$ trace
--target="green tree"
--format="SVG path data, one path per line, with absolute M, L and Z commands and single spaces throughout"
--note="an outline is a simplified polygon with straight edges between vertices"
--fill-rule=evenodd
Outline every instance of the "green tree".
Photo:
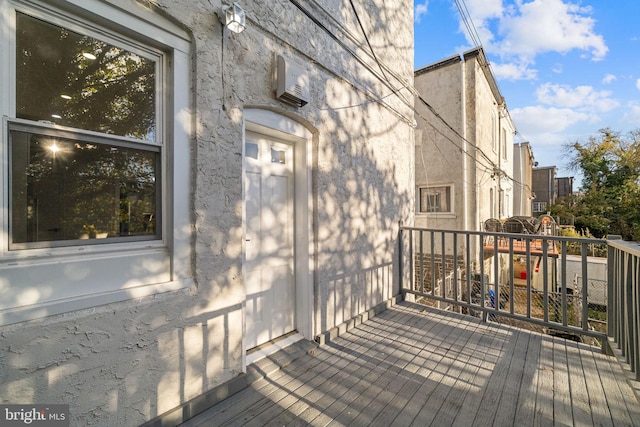
M 561 212 L 565 214 L 569 213 L 574 214 L 576 229 L 587 229 L 597 237 L 603 237 L 609 234 L 620 234 L 626 240 L 640 240 L 640 129 L 624 135 L 606 128 L 599 131 L 598 135 L 590 137 L 585 143 L 576 142 L 568 147 L 572 159 L 571 166 L 582 173 L 583 177 L 580 196 L 561 201 L 552 210 L 557 214 Z

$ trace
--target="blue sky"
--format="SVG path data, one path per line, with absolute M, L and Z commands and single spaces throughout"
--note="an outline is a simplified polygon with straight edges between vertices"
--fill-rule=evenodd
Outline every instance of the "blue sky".
M 640 13 L 640 0 L 458 0 L 462 7 L 466 7 L 490 61 L 492 69 L 518 131 L 515 142 L 529 141 L 540 166 L 558 165 L 559 176 L 579 176 L 567 168 L 567 157 L 562 146 L 578 141 L 584 142 L 601 128 L 608 127 L 623 133 L 640 128 Z M 465 29 L 454 0 L 414 0 L 415 64 L 417 68 L 465 51 L 475 46 Z

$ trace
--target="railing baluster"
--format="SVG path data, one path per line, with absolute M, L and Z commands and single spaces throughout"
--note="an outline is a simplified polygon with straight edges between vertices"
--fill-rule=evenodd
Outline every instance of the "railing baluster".
M 420 291 L 424 293 L 425 291 L 425 284 L 424 263 L 424 258 L 423 239 L 423 235 L 424 231 L 420 230 L 420 236 L 419 240 L 420 246 Z
M 562 318 L 562 322 L 563 326 L 568 326 L 567 317 L 567 254 L 566 241 L 562 240 L 562 263 L 561 296 Z
M 543 319 L 545 323 L 549 322 L 549 282 L 548 278 L 549 274 L 548 269 L 548 241 L 545 239 L 542 240 L 543 245 L 542 252 L 543 252 L 542 259 L 543 264 L 542 268 L 543 272 Z M 552 274 L 556 274 L 555 268 Z M 555 241 L 553 244 L 555 245 Z
M 458 302 L 458 279 L 459 281 L 458 272 L 458 234 L 454 232 L 453 237 L 453 283 L 452 283 L 454 295 L 454 300 Z
M 471 291 L 471 270 L 472 272 L 471 263 L 471 247 L 470 249 L 471 235 L 468 233 L 466 233 L 466 260 L 465 267 L 466 269 L 465 274 L 466 278 L 467 296 L 467 303 L 472 304 Z
M 640 381 L 640 310 L 637 309 L 640 307 L 640 282 L 638 281 L 640 278 L 640 257 L 636 256 L 635 259 L 635 271 L 633 277 L 636 279 L 632 285 L 632 290 L 633 294 L 631 298 L 631 306 L 637 308 L 634 311 L 633 317 L 631 320 L 631 336 L 634 337 L 633 352 L 634 356 L 631 370 L 636 373 L 636 381 Z
M 639 340 L 640 328 L 640 313 L 639 282 L 640 263 L 639 257 L 635 256 L 632 259 L 631 289 L 629 308 L 630 312 L 629 320 L 630 324 L 630 358 L 629 356 L 632 372 L 635 372 L 636 381 L 640 379 L 640 344 Z
M 494 244 L 494 288 L 493 309 L 499 310 L 500 305 L 499 302 L 500 298 L 499 279 L 499 266 L 500 260 L 497 235 L 494 234 L 493 242 Z
M 404 235 L 404 231 L 402 227 L 402 222 L 400 222 L 400 226 L 398 235 L 399 237 L 398 241 L 399 259 L 398 267 L 399 271 L 399 281 L 400 281 L 399 285 L 401 293 L 404 288 L 404 284 L 405 282 L 403 274 L 404 273 L 403 264 L 405 260 L 403 256 L 404 254 L 404 247 L 403 243 Z
M 442 283 L 440 291 L 441 291 L 441 297 L 446 297 L 446 257 L 445 236 L 446 238 L 445 232 L 442 232 L 441 235 L 441 283 Z
M 527 313 L 526 317 L 531 319 L 532 290 L 531 277 L 532 279 L 531 268 L 531 240 L 527 238 L 525 239 L 526 246 L 526 268 L 527 273 L 526 278 L 527 300 L 526 309 Z
M 431 274 L 431 283 L 430 290 L 432 297 L 435 292 L 435 286 L 437 283 L 435 273 L 436 272 L 435 267 L 435 232 L 431 230 L 430 237 L 430 246 L 431 252 L 430 251 Z
M 510 289 L 510 295 L 509 299 L 510 307 L 510 314 L 514 314 L 515 300 L 515 287 L 514 280 L 515 272 L 513 260 L 514 260 L 514 253 L 513 238 L 509 237 L 509 249 L 510 271 L 510 279 L 509 283 Z
M 588 323 L 588 268 L 588 244 L 583 241 L 581 250 L 582 258 L 582 280 L 581 287 L 582 291 L 581 295 L 582 307 L 582 327 L 584 331 L 587 331 L 589 326 Z
M 414 230 L 410 228 L 409 233 L 409 254 L 410 274 L 410 278 L 411 290 L 415 289 L 414 288 L 415 279 L 414 256 L 413 244 L 414 236 Z
M 624 260 L 625 273 L 624 278 L 624 291 L 622 301 L 623 307 L 626 308 L 625 315 L 622 320 L 622 326 L 625 332 L 623 335 L 624 337 L 624 355 L 628 364 L 631 360 L 630 353 L 632 348 L 630 344 L 631 340 L 631 328 L 629 322 L 631 317 L 630 314 L 632 310 L 630 298 L 629 297 L 632 291 L 633 285 L 633 281 L 631 268 L 632 260 L 632 255 L 628 253 L 625 253 Z
M 485 296 L 486 292 L 485 283 L 485 279 L 484 281 L 485 276 L 484 259 L 485 259 L 484 252 L 484 242 L 482 242 L 482 236 L 480 236 L 480 260 L 479 258 L 480 264 L 480 299 L 479 303 L 481 308 L 484 309 L 485 307 Z M 486 321 L 486 313 L 483 309 L 483 320 Z
M 615 330 L 613 321 L 616 317 L 615 312 L 614 301 L 617 301 L 614 297 L 616 292 L 617 287 L 615 287 L 617 266 L 616 260 L 618 251 L 613 247 L 609 245 L 607 251 L 609 263 L 607 273 L 608 279 L 607 290 L 608 288 L 607 301 L 607 335 L 610 337 L 614 337 Z

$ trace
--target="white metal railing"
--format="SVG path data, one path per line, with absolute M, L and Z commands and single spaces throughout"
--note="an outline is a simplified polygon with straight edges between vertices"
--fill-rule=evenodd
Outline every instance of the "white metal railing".
M 609 262 L 608 277 L 609 286 L 607 298 L 608 314 L 607 334 L 621 352 L 626 361 L 630 366 L 636 380 L 640 380 L 640 344 L 639 340 L 640 330 L 640 247 L 637 243 L 625 242 L 618 240 L 608 240 L 608 258 Z
M 546 235 L 494 232 L 475 232 L 407 227 L 401 227 L 400 245 L 402 292 L 423 300 L 436 302 L 440 306 L 455 307 L 458 311 L 501 322 L 524 321 L 550 331 L 578 338 L 589 337 L 599 339 L 604 348 L 606 341 L 606 331 L 602 324 L 607 319 L 606 306 L 589 298 L 589 286 L 595 279 L 591 275 L 588 256 L 590 245 L 606 245 L 607 241 L 598 239 L 572 238 Z M 568 263 L 568 247 L 580 254 L 578 267 Z

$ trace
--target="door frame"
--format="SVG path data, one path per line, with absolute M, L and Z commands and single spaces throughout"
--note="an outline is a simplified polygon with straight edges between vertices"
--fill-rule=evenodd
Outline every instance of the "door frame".
M 256 108 L 246 108 L 243 115 L 243 124 L 242 145 L 243 167 L 242 176 L 244 181 L 245 173 L 244 159 L 245 153 L 246 132 L 249 131 L 292 143 L 294 150 L 294 241 L 295 327 L 307 340 L 312 340 L 314 335 L 313 315 L 314 311 L 314 300 L 313 283 L 314 271 L 313 254 L 314 242 L 312 222 L 312 200 L 311 160 L 313 133 L 302 124 L 288 117 L 273 111 Z M 246 260 L 244 256 L 245 252 L 246 218 L 245 208 L 246 198 L 243 184 L 243 192 L 242 196 L 243 204 L 242 214 L 243 228 L 243 264 L 242 268 L 243 282 L 246 278 L 245 273 Z M 246 369 L 246 317 L 243 315 L 243 365 Z M 243 311 L 246 310 L 246 303 L 243 303 Z

